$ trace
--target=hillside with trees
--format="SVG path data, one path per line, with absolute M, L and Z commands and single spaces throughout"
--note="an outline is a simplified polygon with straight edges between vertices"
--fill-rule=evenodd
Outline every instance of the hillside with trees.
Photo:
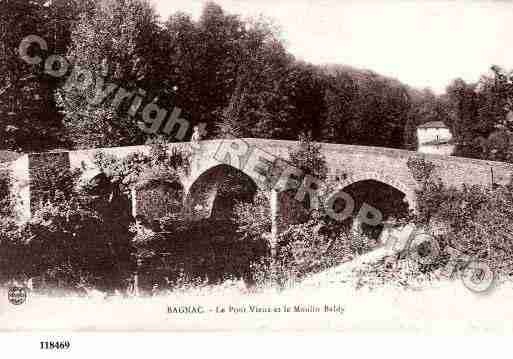
M 92 83 L 89 90 L 110 82 L 129 91 L 142 91 L 144 103 L 153 103 L 169 113 L 175 108 L 181 109 L 181 116 L 193 125 L 206 124 L 207 138 L 223 137 L 228 133 L 243 137 L 297 140 L 299 133 L 310 133 L 314 141 L 410 149 L 416 149 L 415 127 L 429 121 L 442 121 L 452 130 L 457 148 L 456 155 L 505 161 L 512 161 L 511 139 L 512 119 L 506 116 L 511 105 L 513 83 L 506 70 L 495 67 L 475 85 L 456 79 L 448 85 L 446 94 L 438 95 L 427 89 L 414 89 L 398 81 L 367 70 L 356 69 L 343 65 L 314 65 L 301 61 L 288 52 L 277 25 L 264 17 L 247 20 L 238 15 L 228 13 L 215 3 L 208 3 L 197 20 L 180 11 L 162 20 L 153 6 L 145 0 L 58 0 L 50 1 L 0 0 L 0 60 L 2 83 L 0 90 L 0 149 L 19 151 L 45 151 L 57 148 L 88 148 L 143 144 L 162 136 L 167 141 L 177 141 L 173 135 L 143 133 L 138 126 L 137 119 L 128 114 L 129 102 L 113 107 L 114 91 L 100 104 L 91 105 L 87 91 L 62 91 L 67 77 L 57 78 L 45 74 L 43 64 L 29 66 L 19 58 L 17 51 L 21 39 L 34 33 L 49 42 L 46 54 L 63 55 L 75 66 L 92 71 L 104 83 Z

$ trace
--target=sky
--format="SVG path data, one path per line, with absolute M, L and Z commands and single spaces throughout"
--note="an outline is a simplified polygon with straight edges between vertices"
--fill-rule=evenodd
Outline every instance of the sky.
M 492 65 L 498 65 L 513 70 L 513 1 L 485 1 L 383 0 L 216 0 L 226 11 L 244 17 L 255 17 L 261 15 L 272 18 L 282 28 L 282 36 L 289 51 L 298 58 L 315 64 L 338 63 L 364 69 L 370 69 L 384 75 L 396 78 L 404 83 L 420 89 L 428 87 L 440 95 L 452 79 L 461 78 L 470 82 L 476 82 L 481 75 L 487 73 Z M 206 0 L 153 0 L 163 20 L 176 11 L 188 12 L 197 20 Z

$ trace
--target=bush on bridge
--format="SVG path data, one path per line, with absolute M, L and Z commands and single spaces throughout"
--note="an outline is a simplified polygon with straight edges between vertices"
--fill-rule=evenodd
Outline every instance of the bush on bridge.
M 424 185 L 430 180 L 431 180 L 436 167 L 433 163 L 427 160 L 421 156 L 411 156 L 407 162 L 407 166 L 414 179 L 420 184 Z
M 299 148 L 290 153 L 290 161 L 293 166 L 301 170 L 306 175 L 310 175 L 320 180 L 326 180 L 328 173 L 328 169 L 326 159 L 321 150 L 321 146 L 314 143 L 311 134 L 301 134 L 299 137 Z

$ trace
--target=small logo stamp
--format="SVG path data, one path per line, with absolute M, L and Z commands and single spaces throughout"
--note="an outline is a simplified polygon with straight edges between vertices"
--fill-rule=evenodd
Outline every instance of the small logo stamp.
M 27 292 L 25 288 L 21 287 L 10 287 L 8 291 L 8 299 L 11 304 L 16 305 L 20 305 L 24 303 L 25 303 L 27 296 Z

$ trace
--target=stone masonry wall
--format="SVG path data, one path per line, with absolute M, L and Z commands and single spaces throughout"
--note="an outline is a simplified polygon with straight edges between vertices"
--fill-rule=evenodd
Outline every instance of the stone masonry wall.
M 53 189 L 52 185 L 58 177 L 62 170 L 70 169 L 69 152 L 50 152 L 48 153 L 37 153 L 29 154 L 29 182 L 31 198 L 31 213 L 34 213 L 46 199 L 45 194 Z
M 333 144 L 321 144 L 328 165 L 330 180 L 338 183 L 338 187 L 342 189 L 351 184 L 362 180 L 373 179 L 390 185 L 405 193 L 409 204 L 414 200 L 414 195 L 417 184 L 412 177 L 406 164 L 409 158 L 420 154 L 411 151 L 383 148 Z M 463 184 L 488 186 L 492 184 L 492 170 L 494 183 L 505 184 L 512 180 L 513 165 L 504 163 L 430 154 L 422 154 L 425 158 L 436 165 L 435 175 L 448 185 L 459 186 Z M 71 166 L 76 167 L 83 164 L 88 168 L 92 166 L 92 155 L 95 150 L 80 151 L 36 154 L 29 154 L 29 162 L 31 202 L 32 212 L 37 207 L 41 199 L 40 195 L 41 189 L 45 188 L 56 173 L 55 168 L 69 167 L 71 158 Z M 202 173 L 220 164 L 214 157 L 221 140 L 202 141 L 202 150 L 193 159 L 191 165 L 191 175 L 183 180 L 185 195 L 188 195 L 189 190 Z M 298 143 L 294 141 L 288 141 L 253 139 L 243 139 L 252 147 L 256 147 L 278 157 L 285 159 L 289 159 L 289 153 L 297 147 Z M 131 152 L 146 150 L 145 145 L 136 147 L 112 148 L 105 150 L 110 153 L 117 154 L 122 157 Z M 188 143 L 171 144 L 174 147 L 188 148 Z

